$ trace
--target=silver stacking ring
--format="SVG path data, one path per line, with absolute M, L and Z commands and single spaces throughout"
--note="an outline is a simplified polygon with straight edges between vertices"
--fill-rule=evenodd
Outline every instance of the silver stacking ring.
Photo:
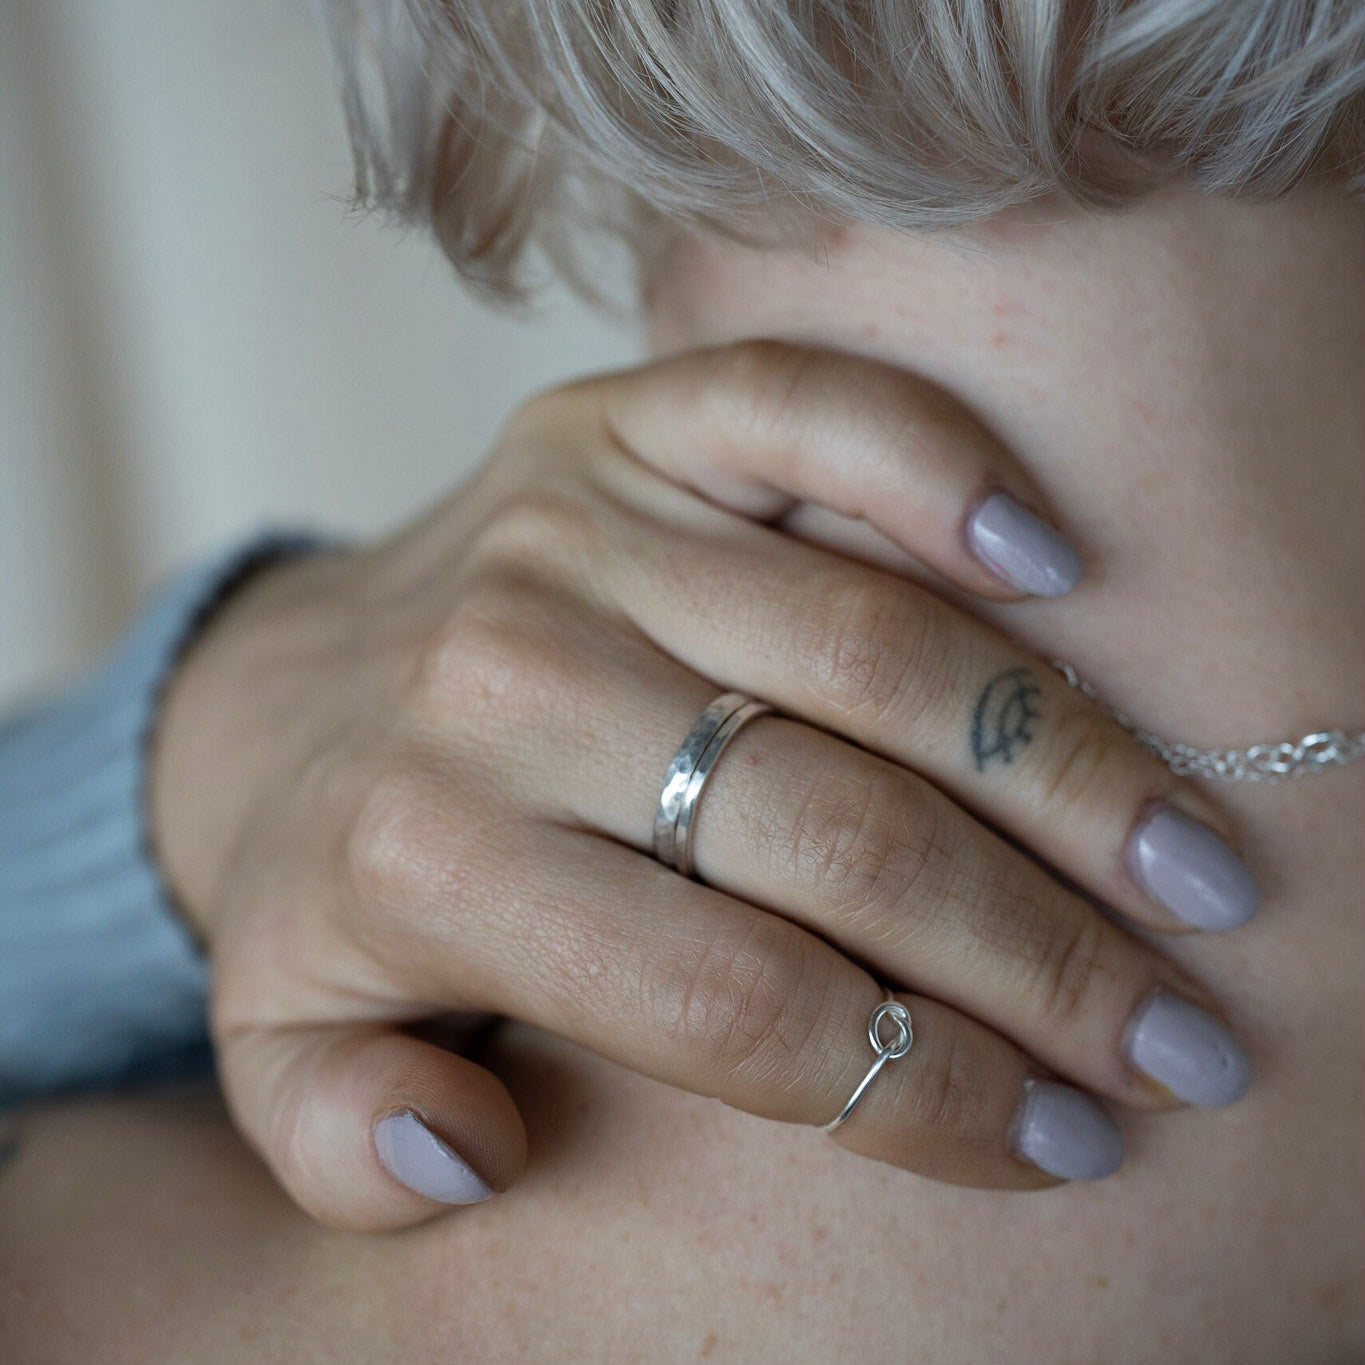
M 692 831 L 706 780 L 725 749 L 746 723 L 773 709 L 738 692 L 727 692 L 716 699 L 702 713 L 669 765 L 660 794 L 654 824 L 654 851 L 659 860 L 689 878 L 695 877 L 691 853 Z
M 875 1055 L 872 1065 L 836 1118 L 824 1126 L 823 1131 L 832 1132 L 848 1119 L 872 1081 L 886 1062 L 901 1058 L 909 1052 L 913 1044 L 912 1020 L 909 1012 L 903 1004 L 892 999 L 887 999 L 874 1008 L 869 1019 L 868 1036 Z M 881 1037 L 881 1023 L 886 1017 L 892 1020 L 896 1030 L 893 1041 L 884 1043 Z

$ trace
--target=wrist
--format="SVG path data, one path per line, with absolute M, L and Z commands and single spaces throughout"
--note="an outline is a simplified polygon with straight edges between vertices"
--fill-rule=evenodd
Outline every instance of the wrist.
M 229 578 L 202 613 L 163 684 L 146 751 L 145 803 L 149 842 L 173 904 L 203 946 L 212 946 L 223 875 L 234 845 L 264 785 L 265 770 L 287 750 L 289 735 L 273 723 L 291 637 L 315 597 L 319 576 L 332 571 L 337 554 L 298 554 L 299 545 L 288 545 L 249 560 Z

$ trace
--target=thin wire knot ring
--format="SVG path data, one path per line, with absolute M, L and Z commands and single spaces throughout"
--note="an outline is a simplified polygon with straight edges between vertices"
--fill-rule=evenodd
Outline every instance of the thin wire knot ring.
M 904 1057 L 911 1049 L 914 1040 L 911 1015 L 904 1005 L 897 1001 L 889 999 L 874 1007 L 869 1018 L 868 1035 L 875 1057 L 868 1071 L 836 1118 L 822 1127 L 824 1132 L 832 1132 L 847 1120 L 869 1086 L 886 1062 Z M 896 1030 L 894 1042 L 884 1042 L 881 1037 L 881 1023 L 890 1017 Z

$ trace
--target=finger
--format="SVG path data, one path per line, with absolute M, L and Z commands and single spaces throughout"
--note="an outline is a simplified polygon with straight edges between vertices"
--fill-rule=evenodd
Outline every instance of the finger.
M 1095 897 L 1144 925 L 1167 932 L 1234 928 L 1254 915 L 1259 897 L 1255 879 L 1235 851 L 1225 819 L 1199 791 L 1138 745 L 1121 727 L 1050 669 L 1006 642 L 996 631 L 914 584 L 716 512 L 713 525 L 660 528 L 651 513 L 618 518 L 614 531 L 622 541 L 620 558 L 598 565 L 598 586 L 661 648 L 723 689 L 740 689 L 924 775 L 966 807 L 1029 847 Z
M 502 1083 L 474 1062 L 389 1027 L 365 1026 L 261 1027 L 235 1031 L 220 1039 L 217 1055 L 228 1101 L 238 1125 L 297 1203 L 325 1225 L 360 1231 L 395 1229 L 421 1222 L 454 1206 L 481 1202 L 517 1181 L 525 1164 L 526 1138 L 520 1115 Z
M 709 780 L 693 826 L 693 857 L 706 883 L 805 925 L 889 982 L 925 992 L 992 1026 L 1041 1062 L 1077 1085 L 1132 1107 L 1158 1110 L 1187 1101 L 1221 1106 L 1240 1097 L 1249 1082 L 1249 1063 L 1217 1022 L 1218 1006 L 1194 978 L 1112 923 L 921 778 L 811 727 L 770 715 L 752 723 L 730 744 Z M 1204 1075 L 1173 1093 L 1170 1072 L 1143 1070 L 1151 1059 L 1133 1039 L 1154 998 L 1181 1001 L 1187 1016 L 1224 1037 L 1222 1050 L 1202 1063 Z
M 637 458 L 672 479 L 745 516 L 776 522 L 801 502 L 815 503 L 848 518 L 863 520 L 910 555 L 969 591 L 996 600 L 1067 593 L 1080 578 L 1081 564 L 1074 550 L 1054 528 L 1045 500 L 1011 453 L 956 398 L 909 372 L 863 357 L 773 341 L 747 341 L 669 358 L 595 381 L 606 425 Z
M 995 1168 L 1003 1124 L 1006 1148 L 1019 1161 L 1059 1180 L 1098 1180 L 1116 1171 L 1124 1159 L 1123 1135 L 1108 1113 L 1081 1091 L 1043 1075 L 1014 1049 L 1000 1050 L 998 1034 L 932 999 L 898 991 L 891 998 L 907 1006 L 915 1039 L 906 1056 L 884 1065 L 848 1120 L 835 1130 L 832 1138 L 850 1151 L 956 1185 L 985 1186 L 980 1173 Z
M 435 898 L 423 907 L 421 950 L 407 955 L 419 974 L 410 984 L 415 995 L 450 989 L 477 1004 L 497 999 L 503 1010 L 641 1073 L 769 1119 L 824 1126 L 838 1114 L 874 1061 L 868 1040 L 869 1015 L 885 993 L 869 974 L 801 927 L 678 876 L 652 860 L 586 832 L 550 828 L 537 836 L 535 859 L 519 858 L 509 840 L 494 922 L 471 922 L 471 908 Z M 852 1150 L 943 1180 L 989 1188 L 1026 1189 L 1109 1173 L 1121 1161 L 1122 1139 L 1103 1109 L 1076 1089 L 1058 1084 L 1007 1039 L 950 1007 L 904 995 L 915 1019 L 915 1048 L 886 1071 L 834 1137 Z M 1036 1117 L 1038 1132 L 1025 1123 L 1034 1088 L 1024 1083 L 1046 1081 L 1068 1099 Z
M 1079 1084 L 1130 1106 L 1162 1110 L 1180 1102 L 1229 1103 L 1246 1087 L 1247 1064 L 1217 1021 L 1217 1006 L 1193 978 L 1121 929 L 918 775 L 796 720 L 766 715 L 742 729 L 712 772 L 692 826 L 696 865 L 707 884 L 807 927 L 885 980 L 929 993 L 996 1028 L 1050 1068 Z M 679 742 L 715 694 L 715 684 L 691 674 L 627 628 L 601 625 L 591 633 L 593 650 L 573 646 L 572 633 L 549 617 L 536 623 L 542 658 L 551 673 L 537 706 L 538 726 L 555 735 L 553 764 L 509 765 L 507 797 L 518 809 L 600 832 L 650 853 L 661 778 Z M 1223 1051 L 1201 1062 L 1207 1073 L 1197 1085 L 1151 1070 L 1149 1054 L 1132 1042 L 1156 992 L 1185 1002 L 1186 1018 L 1202 1017 L 1223 1040 Z M 502 744 L 525 743 L 524 715 L 490 718 Z M 431 846 L 455 841 L 437 828 L 426 836 Z M 439 808 L 438 786 L 422 802 Z

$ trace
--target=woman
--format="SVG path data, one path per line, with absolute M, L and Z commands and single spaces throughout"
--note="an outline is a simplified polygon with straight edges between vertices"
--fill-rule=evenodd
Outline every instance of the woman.
M 1360 244 L 1354 207 L 1328 175 L 1359 93 L 1359 20 L 1327 9 L 1081 15 L 977 31 L 974 8 L 875 11 L 925 29 L 800 27 L 769 7 L 728 6 L 723 29 L 693 9 L 619 39 L 641 57 L 634 86 L 557 7 L 535 35 L 429 29 L 431 55 L 465 52 L 494 85 L 478 97 L 504 121 L 524 90 L 660 210 L 705 191 L 745 212 L 772 181 L 848 220 L 787 247 L 647 221 L 647 308 L 660 367 L 571 388 L 524 410 L 477 483 L 390 545 L 260 573 L 210 623 L 167 695 L 153 776 L 153 821 L 173 886 L 213 947 L 219 1053 L 235 1118 L 303 1208 L 345 1228 L 397 1227 L 511 1183 L 521 1160 L 514 1100 L 530 1132 L 532 1160 L 516 1190 L 395 1241 L 327 1234 L 293 1213 L 193 1106 L 38 1115 L 0 1192 L 0 1219 L 42 1226 L 28 1277 L 29 1327 L 89 1276 L 116 1290 L 99 1239 L 118 1209 L 83 1210 L 85 1251 L 62 1236 L 77 1205 L 53 1183 L 94 1158 L 170 1182 L 174 1217 L 151 1195 L 124 1270 L 142 1284 L 152 1255 L 179 1303 L 194 1288 L 164 1256 L 213 1237 L 245 1326 L 266 1324 L 288 1353 L 404 1358 L 936 1358 L 945 1360 L 1350 1359 L 1362 1335 L 1351 1283 L 1359 1110 L 1359 768 L 1296 784 L 1187 790 L 1034 660 L 1062 656 L 1151 731 L 1207 744 L 1304 735 L 1358 706 L 1360 462 Z M 721 688 L 762 695 L 791 718 L 756 718 L 717 760 L 694 834 L 700 889 L 646 858 L 663 765 Z M 453 257 L 499 276 L 520 222 L 479 177 L 518 163 L 456 111 L 424 149 L 432 190 L 465 176 L 441 231 Z M 392 1029 L 417 1003 L 510 1013 L 571 1041 L 509 1023 L 471 1064 Z M 1117 135 L 1187 171 L 1105 213 L 1080 208 L 1064 190 L 1121 187 L 1139 168 L 1115 163 Z M 914 1025 L 880 1034 L 887 1057 L 832 1142 L 811 1140 L 867 1076 L 873 1052 L 856 1037 L 886 981 Z M 1025 511 L 1050 505 L 1084 552 L 1076 591 L 1020 602 L 1016 591 L 1070 587 L 1075 565 Z M 911 53 L 905 106 L 876 97 L 887 53 Z M 1212 831 L 1237 837 L 1268 894 L 1254 922 L 1255 892 Z M 1100 1110 L 1077 1086 L 1123 1106 L 1124 1162 Z M 890 143 L 892 188 L 872 194 L 865 161 Z M 1258 1067 L 1254 1087 L 1232 1033 L 1174 993 L 1224 1012 Z M 1279 200 L 1238 202 L 1209 190 L 1293 184 Z M 728 1099 L 731 1110 L 596 1059 L 578 1043 L 665 1082 Z M 83 1291 L 90 1332 L 127 1318 Z M 275 1311 L 281 1273 L 315 1310 Z M 1036 868 L 986 825 L 1045 859 L 1069 886 Z M 1107 1178 L 1018 1197 L 1053 1176 Z M 898 143 L 887 109 L 922 120 Z M 512 177 L 518 204 L 555 196 Z M 1157 938 L 1182 924 L 1237 933 Z M 957 222 L 932 239 L 899 230 Z

